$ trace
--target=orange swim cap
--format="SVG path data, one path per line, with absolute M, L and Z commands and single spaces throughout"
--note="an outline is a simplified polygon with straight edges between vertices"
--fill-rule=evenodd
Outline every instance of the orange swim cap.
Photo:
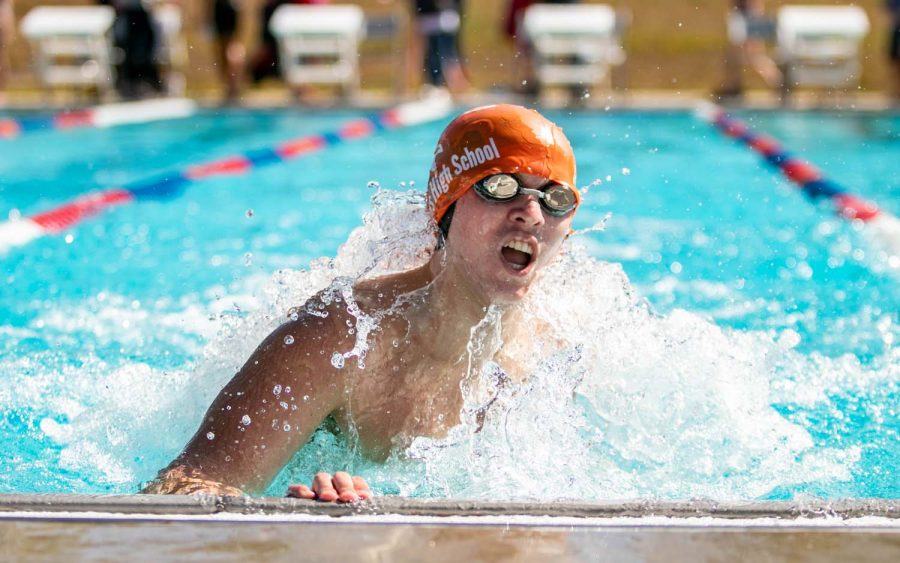
M 438 223 L 449 207 L 469 190 L 475 182 L 490 175 L 500 173 L 526 173 L 540 176 L 572 188 L 580 204 L 580 198 L 575 183 L 576 168 L 574 155 L 570 144 L 560 128 L 536 111 L 515 105 L 500 104 L 481 107 L 465 112 L 452 121 L 442 133 L 435 151 L 433 164 L 429 176 L 426 201 L 428 210 Z

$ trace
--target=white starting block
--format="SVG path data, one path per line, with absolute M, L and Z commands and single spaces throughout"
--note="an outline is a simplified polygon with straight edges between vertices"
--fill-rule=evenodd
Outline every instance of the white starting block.
M 855 6 L 785 6 L 779 9 L 777 20 L 777 53 L 784 70 L 786 87 L 801 86 L 813 86 L 843 88 L 856 86 L 859 82 L 861 67 L 859 61 L 860 44 L 869 30 L 869 21 L 864 10 Z
M 340 84 L 345 92 L 355 92 L 359 86 L 358 46 L 365 35 L 365 17 L 362 9 L 354 5 L 281 5 L 274 13 L 268 27 L 278 42 L 282 76 L 290 85 L 319 84 Z
M 626 57 L 620 42 L 615 11 L 609 5 L 562 5 L 534 4 L 525 11 L 523 22 L 524 31 L 534 50 L 535 74 L 541 85 L 595 85 L 604 83 L 609 87 L 611 66 L 622 64 Z
M 102 93 L 111 90 L 114 84 L 111 56 L 112 46 L 110 33 L 115 15 L 113 8 L 106 6 L 42 6 L 34 8 L 25 15 L 20 26 L 22 33 L 31 43 L 37 75 L 44 86 L 96 86 Z

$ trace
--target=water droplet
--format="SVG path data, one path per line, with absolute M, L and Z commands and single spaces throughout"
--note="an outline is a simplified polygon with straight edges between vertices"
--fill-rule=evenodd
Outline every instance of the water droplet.
M 381 187 L 379 182 L 372 180 L 367 183 L 367 187 L 370 189 L 375 189 L 377 190 Z
M 288 404 L 287 402 L 283 401 L 282 401 L 278 403 L 283 409 L 287 410 L 289 405 Z
M 70 233 L 71 234 L 67 234 L 64 238 L 66 244 L 71 244 L 74 240 L 74 235 Z
M 291 388 L 290 386 L 286 386 L 284 390 L 284 391 L 286 394 L 290 394 L 291 392 Z
M 248 252 L 244 254 L 244 265 L 248 267 L 252 265 L 253 256 L 251 252 Z
M 230 457 L 232 456 L 226 456 L 225 459 L 226 462 L 230 462 L 232 458 Z
M 291 425 L 287 423 L 285 423 L 283 427 L 283 429 L 286 433 L 287 432 L 291 430 Z
M 339 353 L 335 352 L 331 359 L 331 363 L 335 368 L 339 369 L 343 368 L 344 364 L 344 357 Z
M 284 337 L 284 341 L 285 345 L 289 345 L 288 346 L 293 344 L 295 340 L 293 336 L 292 335 L 288 335 Z
M 625 167 L 623 167 L 622 170 L 622 174 L 628 176 L 626 175 L 630 175 L 631 171 L 629 168 Z
M 207 432 L 206 437 L 209 440 L 213 440 L 215 437 L 215 433 L 211 432 Z
M 241 423 L 245 426 L 247 426 L 251 424 L 251 419 L 248 415 L 244 415 L 241 420 Z
M 275 385 L 273 389 L 273 394 L 277 396 L 278 394 L 279 396 L 282 390 L 282 386 L 280 385 Z
M 303 401 L 305 402 L 309 400 L 309 395 L 304 395 L 303 397 Z
M 293 321 L 297 321 L 299 318 L 299 314 L 295 311 L 293 311 L 290 316 L 290 319 Z
M 254 216 L 254 212 L 252 208 L 248 208 L 245 213 L 247 218 L 251 218 Z

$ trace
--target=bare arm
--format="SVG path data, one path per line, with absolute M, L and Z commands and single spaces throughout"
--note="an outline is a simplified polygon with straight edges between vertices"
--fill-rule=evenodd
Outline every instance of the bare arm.
M 330 318 L 304 316 L 277 329 L 264 340 L 241 369 L 219 394 L 208 410 L 196 433 L 179 456 L 142 492 L 161 494 L 189 494 L 201 492 L 232 495 L 261 490 L 266 487 L 291 457 L 308 439 L 322 421 L 339 406 L 343 397 L 344 383 L 339 371 L 332 368 L 328 360 L 341 341 Z

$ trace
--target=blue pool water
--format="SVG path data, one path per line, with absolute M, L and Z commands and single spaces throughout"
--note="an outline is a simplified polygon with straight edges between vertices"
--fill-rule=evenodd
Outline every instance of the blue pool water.
M 583 339 L 571 363 L 535 374 L 529 387 L 508 397 L 504 418 L 472 439 L 463 428 L 448 444 L 422 439 L 382 467 L 359 458 L 327 432 L 319 432 L 268 491 L 280 495 L 286 482 L 340 465 L 366 475 L 382 491 L 413 495 L 506 498 L 793 498 L 799 496 L 900 498 L 900 351 L 900 270 L 864 230 L 806 202 L 793 187 L 752 153 L 687 112 L 554 112 L 547 115 L 563 127 L 577 152 L 579 185 L 591 186 L 574 224 L 579 231 L 605 221 L 605 229 L 576 235 L 564 265 L 547 275 L 578 289 L 560 313 L 559 328 Z M 327 283 L 329 275 L 357 271 L 367 242 L 379 242 L 378 217 L 393 218 L 408 197 L 381 192 L 381 204 L 335 263 L 317 259 L 334 257 L 373 206 L 374 182 L 399 194 L 423 187 L 435 141 L 445 122 L 387 132 L 247 174 L 198 182 L 177 199 L 126 205 L 84 222 L 62 236 L 45 237 L 1 257 L 4 290 L 0 302 L 0 435 L 0 492 L 132 492 L 172 458 L 189 438 L 210 400 L 287 308 Z M 333 129 L 358 112 L 230 111 L 203 113 L 190 119 L 103 130 L 40 132 L 0 144 L 0 212 L 4 218 L 41 212 L 90 190 L 113 187 L 301 136 Z M 900 115 L 772 112 L 741 114 L 756 130 L 767 132 L 847 188 L 900 216 Z M 545 482 L 560 471 L 573 473 L 556 487 Z

